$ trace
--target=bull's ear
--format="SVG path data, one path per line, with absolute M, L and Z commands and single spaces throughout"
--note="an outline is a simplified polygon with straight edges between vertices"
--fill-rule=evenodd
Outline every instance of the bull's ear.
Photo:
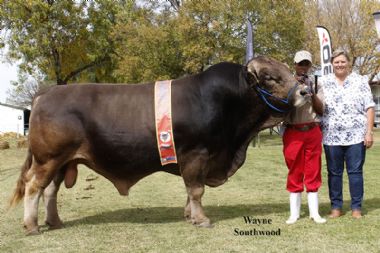
M 289 69 L 290 69 L 289 65 L 286 63 L 281 63 L 284 65 Z
M 248 86 L 251 87 L 252 87 L 256 86 L 259 82 L 258 75 L 256 71 L 252 65 L 248 65 L 245 69 L 245 74 Z

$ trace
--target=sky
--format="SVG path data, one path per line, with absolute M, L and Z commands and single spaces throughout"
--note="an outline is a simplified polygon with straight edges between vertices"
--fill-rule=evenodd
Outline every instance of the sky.
M 6 99 L 6 91 L 11 88 L 13 87 L 10 82 L 13 81 L 17 81 L 17 67 L 16 65 L 12 65 L 8 63 L 4 63 L 0 61 L 0 101 L 1 103 L 5 103 Z

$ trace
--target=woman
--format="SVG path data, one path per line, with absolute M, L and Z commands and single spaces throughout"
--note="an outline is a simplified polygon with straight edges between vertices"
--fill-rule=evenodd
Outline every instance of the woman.
M 345 162 L 349 180 L 349 187 L 351 198 L 352 218 L 362 218 L 361 210 L 364 191 L 363 184 L 363 166 L 365 159 L 366 148 L 370 148 L 373 143 L 374 105 L 375 106 L 368 82 L 363 76 L 350 72 L 349 63 L 350 60 L 348 54 L 343 50 L 336 50 L 332 55 L 331 60 L 334 72 L 320 79 L 324 95 L 324 111 L 322 120 L 323 142 L 326 157 L 328 173 L 328 177 L 329 195 L 331 203 L 331 211 L 330 218 L 336 218 L 342 215 L 343 196 L 342 195 L 342 178 Z

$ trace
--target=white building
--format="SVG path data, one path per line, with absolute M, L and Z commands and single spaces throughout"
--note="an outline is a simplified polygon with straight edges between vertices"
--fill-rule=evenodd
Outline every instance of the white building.
M 21 135 L 26 135 L 28 128 L 28 123 L 30 114 L 30 110 L 24 108 L 6 104 L 0 103 L 0 134 L 6 133 L 9 132 L 13 132 L 17 133 Z

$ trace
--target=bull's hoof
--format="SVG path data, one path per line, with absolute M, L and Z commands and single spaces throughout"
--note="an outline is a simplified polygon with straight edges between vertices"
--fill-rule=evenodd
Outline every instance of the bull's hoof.
M 60 229 L 64 227 L 63 224 L 61 224 L 51 225 L 47 224 L 49 228 L 47 229 L 52 230 Z
M 28 230 L 26 232 L 26 236 L 30 236 L 37 235 L 41 234 L 38 228 L 30 230 Z
M 192 224 L 198 227 L 209 228 L 213 228 L 213 225 L 211 224 L 209 219 L 207 219 L 203 221 L 197 221 L 193 219 L 192 222 Z
M 40 234 L 39 227 L 38 225 L 29 225 L 29 226 L 24 223 L 24 226 L 23 226 L 26 232 L 26 234 L 27 236 L 32 235 L 36 235 Z
M 204 221 L 206 222 L 203 222 L 199 224 L 198 224 L 195 226 L 206 228 L 213 228 L 214 226 L 208 221 Z
M 60 221 L 51 222 L 45 221 L 45 224 L 49 227 L 49 231 L 50 230 L 60 229 L 63 228 L 63 223 L 59 220 Z
M 185 211 L 184 217 L 186 221 L 186 222 L 191 223 L 192 223 L 191 214 L 190 213 L 186 213 Z

